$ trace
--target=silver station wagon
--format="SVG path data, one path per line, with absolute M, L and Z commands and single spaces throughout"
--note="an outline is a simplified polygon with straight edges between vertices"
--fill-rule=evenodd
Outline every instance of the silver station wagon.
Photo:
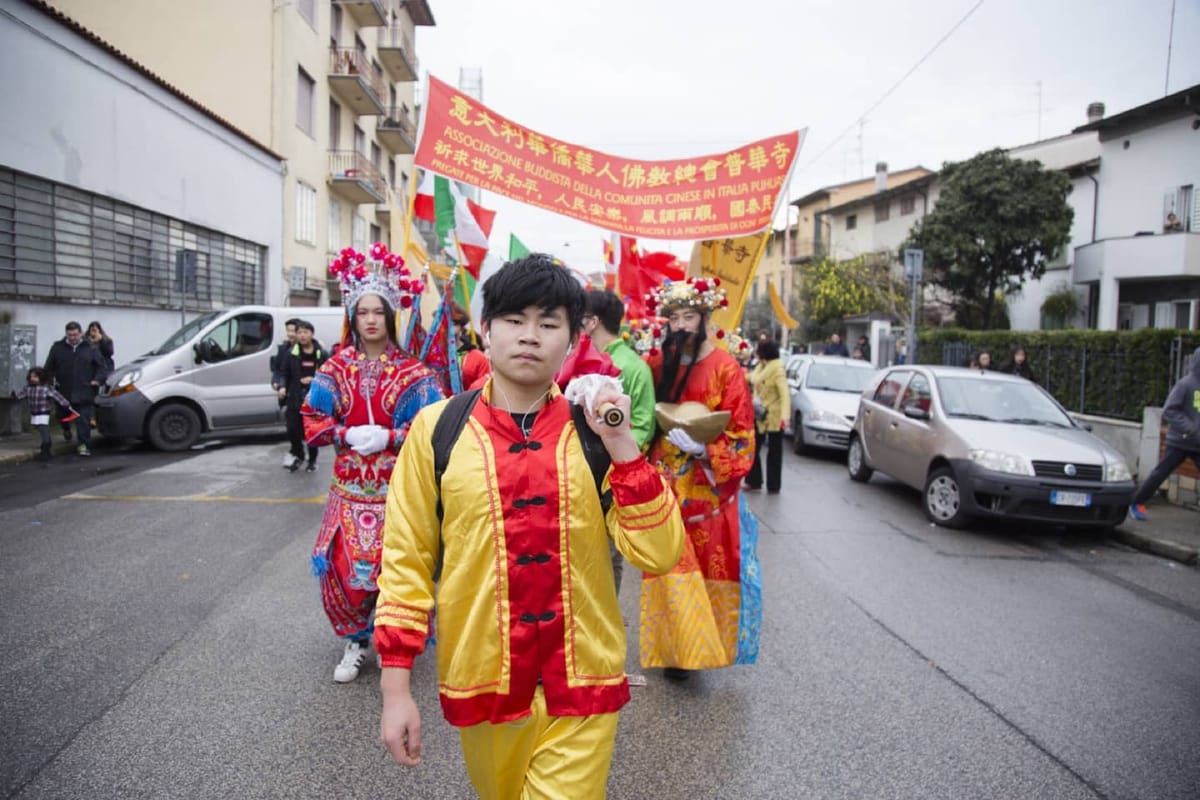
M 972 517 L 996 517 L 1109 529 L 1124 520 L 1135 486 L 1128 466 L 1117 451 L 1076 423 L 1046 390 L 1018 376 L 963 368 L 916 365 L 882 370 L 862 394 L 850 438 L 847 461 L 851 479 L 866 483 L 876 469 L 922 492 L 926 515 L 939 526 L 960 527 Z

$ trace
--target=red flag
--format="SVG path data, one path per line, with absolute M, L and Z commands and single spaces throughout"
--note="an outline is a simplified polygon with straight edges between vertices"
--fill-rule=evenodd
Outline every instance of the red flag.
M 665 279 L 682 280 L 685 276 L 685 267 L 675 255 L 668 252 L 640 253 L 634 238 L 622 236 L 620 242 L 620 259 L 618 277 L 619 293 L 626 305 L 627 320 L 640 320 L 650 316 L 645 303 L 645 295 L 653 288 L 661 284 Z

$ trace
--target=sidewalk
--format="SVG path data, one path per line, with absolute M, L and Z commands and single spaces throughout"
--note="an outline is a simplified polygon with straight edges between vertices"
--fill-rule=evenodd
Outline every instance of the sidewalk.
M 33 460 L 40 447 L 40 440 L 37 432 L 25 432 L 17 435 L 0 436 L 0 464 L 10 464 Z M 51 427 L 51 450 L 54 457 L 70 455 L 76 457 L 77 442 L 73 439 L 69 443 L 63 439 L 60 429 L 56 425 Z M 104 438 L 93 430 L 92 439 L 93 446 Z
M 1148 519 L 1142 523 L 1129 517 L 1112 533 L 1112 538 L 1128 546 L 1187 564 L 1196 565 L 1200 556 L 1200 508 L 1177 506 L 1157 497 L 1148 504 Z M 17 435 L 0 437 L 0 465 L 32 460 L 38 448 L 37 433 L 24 433 Z M 52 450 L 54 457 L 79 458 L 75 454 L 75 443 L 64 441 L 58 428 L 53 427 Z

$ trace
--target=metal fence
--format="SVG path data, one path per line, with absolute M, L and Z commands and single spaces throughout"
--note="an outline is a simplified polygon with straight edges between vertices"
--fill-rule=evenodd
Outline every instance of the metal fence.
M 1192 350 L 1180 336 L 1170 342 L 1168 357 L 1161 363 L 1134 363 L 1135 355 L 1123 350 L 1098 350 L 1080 346 L 1026 346 L 1027 361 L 1036 381 L 1046 389 L 1067 409 L 1079 413 L 1140 421 L 1142 407 L 1150 405 L 1162 405 L 1170 389 L 1186 372 Z M 941 364 L 963 367 L 977 350 L 963 341 L 942 344 Z M 1003 369 L 1010 354 L 991 351 L 993 369 Z

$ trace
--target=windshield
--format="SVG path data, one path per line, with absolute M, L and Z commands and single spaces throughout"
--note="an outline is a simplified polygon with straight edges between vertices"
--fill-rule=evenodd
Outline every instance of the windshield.
M 948 417 L 1056 427 L 1073 427 L 1073 422 L 1049 396 L 1034 383 L 939 376 L 937 381 L 943 409 Z
M 173 351 L 193 338 L 203 328 L 213 321 L 221 313 L 213 311 L 200 316 L 189 322 L 175 333 L 157 349 L 150 351 L 149 355 L 162 355 Z
M 875 372 L 872 367 L 858 367 L 841 364 L 824 364 L 814 363 L 809 370 L 805 384 L 807 388 L 815 390 L 825 390 L 858 394 L 862 393 L 870 382 Z

